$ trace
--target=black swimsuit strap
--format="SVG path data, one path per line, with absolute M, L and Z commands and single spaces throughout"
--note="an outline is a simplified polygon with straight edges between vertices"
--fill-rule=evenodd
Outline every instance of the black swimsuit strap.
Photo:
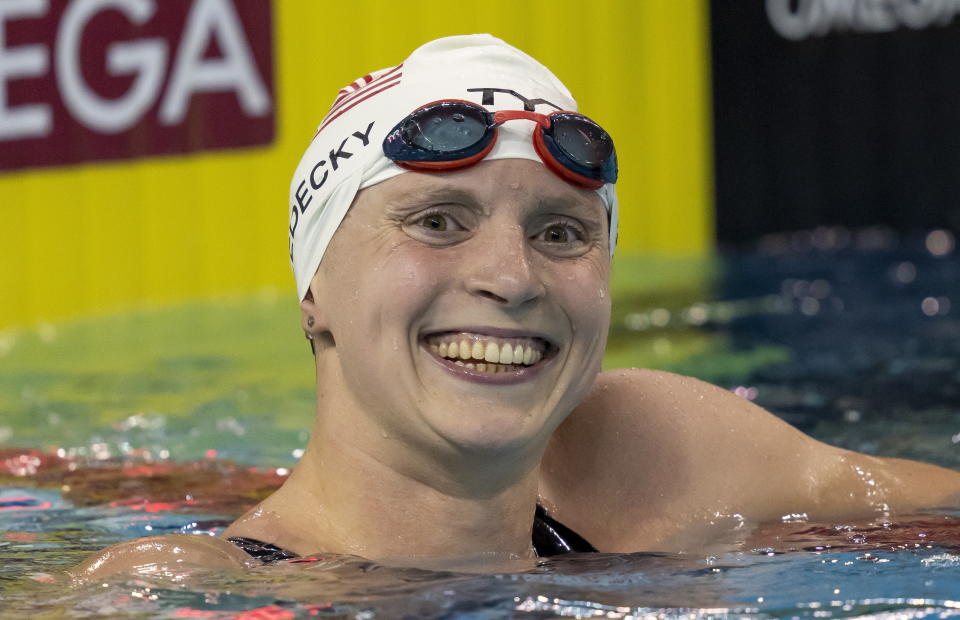
M 538 557 L 544 557 L 575 552 L 594 552 L 598 551 L 588 541 L 568 527 L 549 516 L 541 505 L 537 503 L 532 535 L 533 547 Z
M 294 558 L 298 557 L 298 555 L 269 543 L 250 538 L 242 537 L 231 537 L 226 540 L 236 545 L 253 557 L 266 563 L 270 563 Z
M 549 516 L 541 505 L 537 503 L 532 532 L 532 545 L 538 557 L 545 557 L 574 552 L 593 552 L 597 551 L 588 541 L 566 526 Z M 253 557 L 266 563 L 270 563 L 299 557 L 298 555 L 272 544 L 246 537 L 233 537 L 226 539 Z

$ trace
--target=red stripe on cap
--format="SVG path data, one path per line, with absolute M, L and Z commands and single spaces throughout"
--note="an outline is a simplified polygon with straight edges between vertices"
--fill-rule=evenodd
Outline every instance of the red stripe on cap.
M 357 79 L 350 85 L 354 91 L 361 89 L 365 86 L 368 82 L 369 75 Z
M 334 101 L 324 120 L 335 112 L 341 107 L 347 104 L 355 98 L 365 93 L 368 89 L 386 81 L 390 81 L 396 77 L 402 77 L 402 73 L 395 76 L 393 74 L 397 72 L 403 65 L 400 65 L 388 71 L 382 75 L 366 84 L 362 87 L 349 92 L 345 92 Z
M 362 94 L 369 88 L 386 81 L 393 79 L 392 75 L 401 69 L 403 65 L 402 63 L 386 72 L 377 78 L 370 81 L 362 87 L 343 94 L 336 99 L 328 112 L 327 117 L 336 112 L 338 108 L 348 103 L 357 96 Z M 402 73 L 395 77 L 402 77 Z
M 372 78 L 371 74 L 368 74 L 357 79 L 345 88 L 350 89 L 356 90 L 361 88 L 370 82 Z
M 351 103 L 323 121 L 323 122 L 317 131 L 314 137 L 318 134 L 330 123 L 340 116 L 360 103 L 382 92 L 399 84 L 400 81 L 399 76 L 396 81 L 387 84 L 378 89 L 368 93 L 363 96 L 353 100 Z

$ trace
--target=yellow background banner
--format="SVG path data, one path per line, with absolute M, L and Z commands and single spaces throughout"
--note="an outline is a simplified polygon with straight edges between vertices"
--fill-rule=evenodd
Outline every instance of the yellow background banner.
M 287 194 L 290 175 L 338 89 L 367 72 L 397 64 L 420 44 L 441 36 L 487 31 L 526 51 L 552 69 L 577 97 L 581 110 L 602 124 L 615 137 L 620 163 L 621 253 L 699 256 L 710 250 L 713 236 L 709 108 L 708 14 L 706 0 L 536 1 L 487 0 L 474 6 L 429 1 L 336 3 L 316 0 L 277 0 L 274 5 L 276 140 L 264 147 L 0 173 L 0 328 L 28 326 L 155 305 L 267 289 L 294 292 L 287 257 Z

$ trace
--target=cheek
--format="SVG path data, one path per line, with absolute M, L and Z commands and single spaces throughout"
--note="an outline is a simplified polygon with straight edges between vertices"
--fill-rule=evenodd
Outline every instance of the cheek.
M 392 316 L 401 312 L 416 312 L 424 309 L 432 302 L 440 284 L 445 278 L 445 262 L 437 255 L 437 251 L 414 243 L 400 243 L 387 254 L 382 257 L 380 267 L 381 274 L 379 296 L 386 302 L 383 310 L 387 315 Z
M 337 312 L 363 325 L 367 332 L 391 331 L 390 339 L 394 340 L 403 337 L 399 329 L 405 329 L 421 315 L 433 301 L 437 288 L 443 277 L 443 265 L 429 249 L 417 248 L 414 244 L 402 243 L 383 248 L 361 264 L 353 264 L 343 276 L 345 281 L 354 282 L 350 298 Z
M 553 287 L 554 292 L 577 331 L 592 337 L 606 334 L 610 318 L 611 304 L 607 271 L 592 265 L 584 265 L 578 269 L 560 276 L 558 280 L 559 286 Z

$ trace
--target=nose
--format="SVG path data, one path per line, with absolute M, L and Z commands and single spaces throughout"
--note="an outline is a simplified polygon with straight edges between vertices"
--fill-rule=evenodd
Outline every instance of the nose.
M 468 292 L 472 295 L 491 300 L 507 308 L 520 307 L 543 296 L 546 291 L 537 269 L 531 261 L 531 250 L 521 226 L 499 228 L 486 235 L 479 236 L 474 239 L 469 254 L 465 284 Z

